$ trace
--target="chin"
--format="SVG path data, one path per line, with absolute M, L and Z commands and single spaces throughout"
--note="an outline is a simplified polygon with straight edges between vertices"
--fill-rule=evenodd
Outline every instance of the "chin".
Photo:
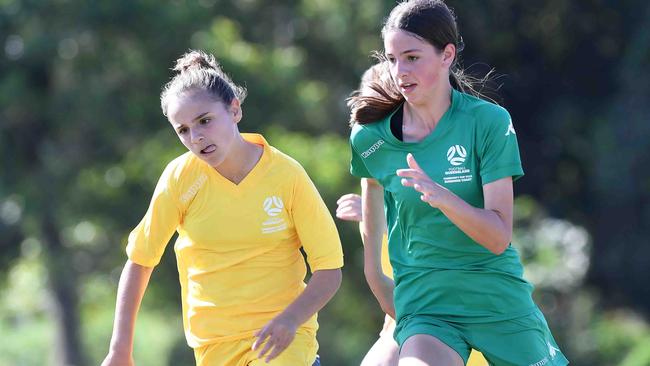
M 223 156 L 203 156 L 199 153 L 194 153 L 194 155 L 198 157 L 201 160 L 213 167 L 217 167 L 219 165 L 224 161 Z

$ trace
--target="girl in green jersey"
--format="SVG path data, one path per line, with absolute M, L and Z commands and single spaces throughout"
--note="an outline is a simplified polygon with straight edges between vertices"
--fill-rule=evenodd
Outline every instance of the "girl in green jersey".
M 491 365 L 560 366 L 568 364 L 554 340 L 543 316 L 531 299 L 532 286 L 522 278 L 523 270 L 516 250 L 511 246 L 513 205 L 513 181 L 523 175 L 515 132 L 508 112 L 503 108 L 470 95 L 474 90 L 458 68 L 456 55 L 462 48 L 453 12 L 440 0 L 410 0 L 398 4 L 391 13 L 382 31 L 389 83 L 379 82 L 371 86 L 379 95 L 372 96 L 356 95 L 351 100 L 351 118 L 354 123 L 351 135 L 352 158 L 351 173 L 362 178 L 363 220 L 361 227 L 365 250 L 364 270 L 368 283 L 384 311 L 398 321 L 394 335 L 400 347 L 399 365 L 465 365 L 471 348 L 481 351 Z M 390 260 L 393 267 L 394 282 L 382 272 L 380 262 L 384 214 L 387 222 Z

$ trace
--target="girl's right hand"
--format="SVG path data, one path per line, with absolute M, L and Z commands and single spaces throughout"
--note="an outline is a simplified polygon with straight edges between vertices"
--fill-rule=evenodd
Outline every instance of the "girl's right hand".
M 348 221 L 355 221 L 359 222 L 362 221 L 362 216 L 361 195 L 351 193 L 341 196 L 337 202 L 338 206 L 336 212 L 336 216 L 340 219 Z

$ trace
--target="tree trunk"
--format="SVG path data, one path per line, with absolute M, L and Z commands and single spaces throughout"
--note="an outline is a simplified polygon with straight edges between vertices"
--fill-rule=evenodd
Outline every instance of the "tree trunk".
M 52 312 L 56 323 L 55 348 L 54 364 L 64 366 L 82 366 L 86 365 L 80 338 L 80 328 L 77 283 L 77 276 L 71 262 L 70 254 L 62 244 L 57 226 L 54 222 L 51 210 L 48 206 L 45 210 L 42 221 L 42 227 L 47 249 L 46 262 L 49 284 L 53 297 L 54 303 Z

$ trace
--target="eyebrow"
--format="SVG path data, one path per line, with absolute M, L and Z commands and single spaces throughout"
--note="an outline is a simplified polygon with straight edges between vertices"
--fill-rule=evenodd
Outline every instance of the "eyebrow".
M 210 112 L 205 112 L 201 114 L 194 118 L 192 121 L 195 121 L 200 119 L 209 113 Z
M 205 112 L 201 114 L 192 119 L 192 121 L 195 121 L 200 119 L 206 115 L 210 113 L 211 112 Z M 186 125 L 183 123 L 176 123 L 174 127 L 176 129 L 178 129 Z
M 399 54 L 401 55 L 413 52 L 421 52 L 421 50 L 419 49 L 410 49 L 403 51 Z M 388 55 L 392 55 L 393 54 L 387 53 Z

